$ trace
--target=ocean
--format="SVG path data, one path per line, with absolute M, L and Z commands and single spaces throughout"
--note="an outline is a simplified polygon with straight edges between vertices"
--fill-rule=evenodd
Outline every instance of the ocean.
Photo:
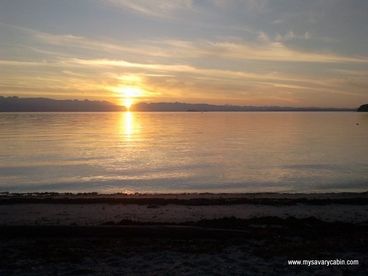
M 158 192 L 162 193 L 189 192 L 292 192 L 352 192 L 368 190 L 368 114 L 351 112 L 147 112 L 113 112 L 109 113 L 0 113 L 0 192 L 90 192 L 111 193 Z

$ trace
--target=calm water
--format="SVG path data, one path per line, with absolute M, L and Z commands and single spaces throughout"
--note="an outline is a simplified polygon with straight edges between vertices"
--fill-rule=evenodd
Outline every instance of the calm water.
M 46 191 L 151 192 L 232 192 L 287 191 L 291 192 L 358 191 L 368 190 L 368 114 L 356 113 L 259 113 L 248 113 L 0 113 L 0 191 Z

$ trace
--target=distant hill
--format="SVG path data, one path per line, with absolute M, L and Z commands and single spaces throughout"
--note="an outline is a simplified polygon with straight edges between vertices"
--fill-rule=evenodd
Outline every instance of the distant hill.
M 8 97 L 0 97 L 0 112 L 104 112 L 125 111 L 125 108 L 106 101 L 74 100 L 57 100 L 45 98 L 30 98 Z M 343 108 L 327 108 L 305 107 L 292 107 L 270 106 L 248 106 L 226 105 L 194 104 L 176 102 L 172 103 L 166 103 L 140 103 L 136 104 L 131 107 L 131 111 L 153 112 L 228 112 L 275 111 L 355 111 L 355 109 Z
M 0 97 L 0 112 L 96 112 L 119 111 L 124 111 L 124 108 L 106 101 L 73 100 L 57 100 L 45 98 L 30 98 L 8 97 Z
M 199 104 L 192 104 L 176 102 L 174 103 L 139 103 L 133 106 L 131 110 L 138 111 L 176 111 L 199 112 L 208 112 L 215 111 L 224 112 L 228 111 L 232 112 L 236 111 L 237 112 L 264 111 L 354 111 L 354 109 L 344 108 L 327 108 L 305 107 L 292 107 L 270 106 L 248 106 L 226 105 L 221 105 Z
M 362 105 L 359 107 L 357 111 L 360 112 L 368 112 L 368 104 L 363 104 L 365 105 Z

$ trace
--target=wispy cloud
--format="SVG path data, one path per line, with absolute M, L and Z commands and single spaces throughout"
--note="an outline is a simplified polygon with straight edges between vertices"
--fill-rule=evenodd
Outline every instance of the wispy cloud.
M 147 44 L 143 49 L 140 47 L 132 47 L 133 42 L 125 41 L 124 43 L 115 41 L 109 41 L 106 39 L 97 39 L 69 34 L 54 34 L 12 25 L 7 25 L 7 27 L 17 30 L 33 39 L 44 46 L 57 46 L 65 48 L 58 51 L 50 51 L 46 49 L 42 49 L 32 46 L 23 45 L 37 51 L 51 55 L 71 55 L 66 48 L 71 49 L 85 49 L 92 50 L 96 53 L 111 53 L 116 54 L 123 53 L 139 55 L 148 55 L 166 56 L 165 52 L 157 47 L 149 47 Z
M 111 72 L 118 72 L 118 68 L 130 69 L 133 74 L 141 74 L 150 78 L 192 78 L 193 83 L 199 80 L 204 80 L 219 83 L 226 84 L 230 89 L 232 85 L 237 85 L 240 83 L 246 86 L 251 84 L 253 86 L 264 86 L 293 89 L 299 89 L 323 91 L 331 93 L 344 93 L 337 84 L 341 84 L 341 80 L 333 78 L 325 78 L 321 80 L 317 79 L 286 75 L 278 73 L 260 74 L 245 71 L 225 70 L 201 68 L 180 64 L 153 64 L 135 63 L 122 60 L 96 59 L 87 59 L 70 58 L 60 60 L 56 62 L 26 62 L 8 61 L 0 60 L 0 64 L 16 66 L 32 66 L 62 68 L 60 69 L 70 68 L 70 70 L 63 71 L 64 74 L 71 75 L 77 79 L 81 76 L 80 74 L 72 73 L 75 70 L 88 69 L 94 72 L 104 71 Z M 115 81 L 122 77 L 119 73 L 110 74 L 108 83 L 115 79 Z M 91 77 L 91 75 L 81 75 L 84 83 L 86 77 Z M 106 73 L 102 78 L 108 80 Z
M 318 97 L 322 93 L 326 95 L 339 95 L 345 97 L 350 97 L 354 95 L 361 97 L 364 93 L 361 88 L 354 91 L 348 91 L 344 88 L 350 85 L 350 80 L 338 79 L 333 77 L 329 78 L 309 78 L 278 73 L 260 74 L 249 72 L 200 68 L 187 65 L 174 64 L 170 65 L 164 64 L 150 64 L 134 63 L 123 60 L 89 59 L 78 59 L 74 58 L 61 60 L 50 63 L 41 63 L 30 62 L 26 65 L 39 68 L 41 76 L 36 78 L 18 74 L 12 78 L 7 77 L 8 83 L 0 82 L 0 90 L 18 93 L 32 91 L 38 95 L 50 93 L 57 95 L 69 95 L 79 92 L 87 93 L 92 97 L 118 97 L 111 88 L 124 84 L 124 78 L 128 73 L 135 76 L 141 76 L 140 85 L 149 93 L 141 100 L 148 99 L 154 100 L 157 96 L 161 100 L 185 97 L 187 101 L 202 101 L 207 98 L 208 102 L 226 102 L 230 103 L 235 100 L 241 103 L 257 104 L 270 102 L 282 104 L 294 103 L 299 104 L 297 100 L 301 95 L 314 94 Z M 0 61 L 0 64 L 5 64 L 23 68 L 26 63 Z M 48 72 L 49 76 L 42 77 L 43 72 Z M 363 81 L 362 86 L 366 87 L 368 83 Z M 50 73 L 50 68 L 57 71 Z
M 70 49 L 71 48 L 87 49 L 92 50 L 96 53 L 106 53 L 118 55 L 125 55 L 159 57 L 170 58 L 174 60 L 177 58 L 191 58 L 210 57 L 214 59 L 220 58 L 241 60 L 278 61 L 284 62 L 333 63 L 368 63 L 368 56 L 346 56 L 337 54 L 333 52 L 320 52 L 296 50 L 288 47 L 284 42 L 293 39 L 309 39 L 310 35 L 306 33 L 298 35 L 291 31 L 287 32 L 284 36 L 278 35 L 273 39 L 264 32 L 259 32 L 257 41 L 248 41 L 240 39 L 206 40 L 179 40 L 175 39 L 155 40 L 125 41 L 121 42 L 90 38 L 68 34 L 53 34 L 25 28 L 17 27 L 18 28 L 40 42 L 52 46 L 66 46 Z M 68 54 L 67 49 L 63 54 Z M 130 46 L 134 43 L 134 47 Z
M 161 0 L 149 0 L 151 1 L 137 0 L 133 1 L 127 0 L 100 0 L 106 3 L 115 6 L 119 8 L 127 9 L 136 13 L 144 15 L 165 18 L 170 18 L 174 16 L 177 11 L 184 10 L 190 10 L 192 7 L 192 0 L 173 0 L 169 1 Z
M 288 47 L 283 43 L 278 41 L 272 41 L 265 33 L 260 33 L 258 43 L 239 40 L 231 41 L 206 41 L 202 40 L 198 41 L 183 41 L 173 40 L 154 42 L 162 48 L 165 48 L 174 55 L 176 53 L 185 57 L 199 57 L 224 58 L 242 60 L 250 60 L 292 62 L 306 62 L 310 63 L 314 62 L 319 63 L 368 63 L 368 57 L 362 56 L 345 56 L 330 52 L 318 53 L 310 51 L 304 51 L 292 49 Z

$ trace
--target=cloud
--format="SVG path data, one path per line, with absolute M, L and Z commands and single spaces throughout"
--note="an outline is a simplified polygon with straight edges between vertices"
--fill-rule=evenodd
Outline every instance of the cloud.
M 169 18 L 173 16 L 177 12 L 183 10 L 191 10 L 192 6 L 192 0 L 172 0 L 168 1 L 164 0 L 149 0 L 151 1 L 137 0 L 133 1 L 127 0 L 101 0 L 101 1 L 115 6 L 120 8 L 127 9 L 136 13 L 141 14 L 147 16 L 151 16 L 163 18 Z
M 19 67 L 17 75 L 10 77 L 4 74 L 0 80 L 0 90 L 11 95 L 11 91 L 17 94 L 32 92 L 38 95 L 51 94 L 61 96 L 80 92 L 87 93 L 92 97 L 115 97 L 112 88 L 123 84 L 128 76 L 139 76 L 140 84 L 148 93 L 144 99 L 152 99 L 157 97 L 161 100 L 179 99 L 183 97 L 188 101 L 194 101 L 225 102 L 233 102 L 257 104 L 270 102 L 287 104 L 293 102 L 297 104 L 297 98 L 303 95 L 314 95 L 319 97 L 323 95 L 335 95 L 341 97 L 364 96 L 364 91 L 355 87 L 353 91 L 348 91 L 344 88 L 349 87 L 349 80 L 323 77 L 317 78 L 278 73 L 269 73 L 261 74 L 243 71 L 201 68 L 183 64 L 149 64 L 129 62 L 125 60 L 93 59 L 63 58 L 58 61 L 50 62 L 21 62 L 0 60 L 0 64 Z M 38 76 L 28 75 L 26 67 L 31 66 L 33 73 L 36 66 L 38 69 Z M 367 81 L 361 80 L 360 85 L 367 86 Z M 25 70 L 22 75 L 19 70 Z M 49 74 L 43 77 L 44 73 Z
M 240 60 L 248 60 L 278 62 L 296 62 L 319 63 L 368 63 L 368 56 L 352 56 L 340 55 L 330 51 L 320 52 L 301 50 L 290 48 L 285 44 L 286 41 L 296 39 L 308 40 L 312 36 L 307 32 L 300 34 L 296 34 L 292 31 L 289 31 L 283 36 L 279 34 L 273 39 L 265 32 L 258 32 L 257 39 L 254 41 L 232 38 L 234 39 L 227 38 L 214 40 L 198 39 L 189 40 L 171 39 L 153 40 L 155 39 L 134 41 L 117 41 L 102 39 L 95 39 L 69 34 L 53 34 L 20 27 L 15 27 L 29 35 L 34 39 L 42 43 L 46 46 L 58 46 L 63 48 L 67 47 L 63 52 L 59 52 L 60 55 L 71 56 L 70 49 L 87 49 L 91 51 L 90 54 L 104 54 L 109 56 L 116 55 L 121 57 L 138 58 L 147 57 L 164 58 L 168 61 L 177 59 L 198 58 L 210 57 L 215 60 L 219 59 Z M 47 49 L 36 49 L 39 51 L 47 51 Z
M 97 52 L 120 54 L 124 53 L 128 54 L 143 55 L 147 55 L 148 52 L 152 56 L 166 56 L 164 51 L 156 47 L 156 48 L 150 47 L 146 45 L 142 48 L 138 47 L 139 46 L 133 47 L 131 45 L 136 43 L 123 42 L 125 43 L 109 42 L 105 40 L 93 39 L 81 36 L 69 35 L 70 34 L 61 35 L 57 35 L 43 32 L 33 31 L 33 37 L 44 43 L 51 45 L 62 46 L 72 48 L 88 49 Z
M 250 72 L 229 70 L 225 70 L 202 68 L 194 67 L 189 65 L 173 64 L 150 64 L 134 63 L 123 60 L 91 59 L 87 60 L 83 59 L 70 59 L 63 61 L 63 64 L 68 64 L 71 66 L 104 67 L 137 69 L 139 73 L 159 72 L 157 75 L 161 77 L 166 74 L 175 77 L 181 78 L 185 73 L 193 79 L 204 79 L 218 82 L 227 83 L 227 85 L 235 84 L 238 82 L 245 84 L 249 84 L 267 86 L 289 88 L 293 88 L 310 90 L 325 91 L 331 93 L 346 93 L 351 95 L 351 92 L 347 93 L 340 89 L 342 80 L 331 77 L 333 78 L 325 78 L 321 79 L 301 77 L 277 73 L 259 74 Z
M 368 63 L 368 57 L 356 57 L 342 56 L 331 53 L 319 53 L 294 50 L 289 48 L 284 44 L 280 42 L 271 42 L 260 45 L 255 45 L 251 43 L 220 42 L 212 44 L 214 50 L 215 48 L 219 54 L 221 52 L 224 57 L 252 60 L 274 61 L 291 62 L 298 62 L 337 63 Z
M 292 31 L 290 31 L 283 35 L 282 35 L 278 33 L 275 38 L 276 41 L 281 42 L 296 40 L 307 40 L 311 39 L 311 35 L 309 32 L 305 32 L 302 34 L 296 34 Z
M 215 6 L 221 9 L 228 8 L 234 8 L 232 7 L 241 8 L 246 12 L 248 12 L 255 13 L 253 12 L 259 13 L 265 10 L 269 2 L 269 0 L 214 0 L 213 2 Z
M 260 61 L 285 62 L 330 63 L 368 63 L 368 57 L 354 56 L 345 56 L 332 53 L 321 53 L 297 50 L 289 48 L 282 42 L 276 41 L 272 41 L 267 34 L 260 31 L 257 42 L 250 42 L 242 40 L 232 40 L 210 41 L 201 40 L 193 41 L 186 41 L 170 40 L 157 42 L 157 46 L 161 44 L 160 48 L 166 48 L 168 53 L 172 52 L 183 57 L 202 57 L 223 58 L 241 60 L 256 60 Z
M 36 66 L 49 65 L 51 64 L 47 64 L 47 62 L 29 61 L 10 60 L 0 60 L 0 65 L 9 66 Z

